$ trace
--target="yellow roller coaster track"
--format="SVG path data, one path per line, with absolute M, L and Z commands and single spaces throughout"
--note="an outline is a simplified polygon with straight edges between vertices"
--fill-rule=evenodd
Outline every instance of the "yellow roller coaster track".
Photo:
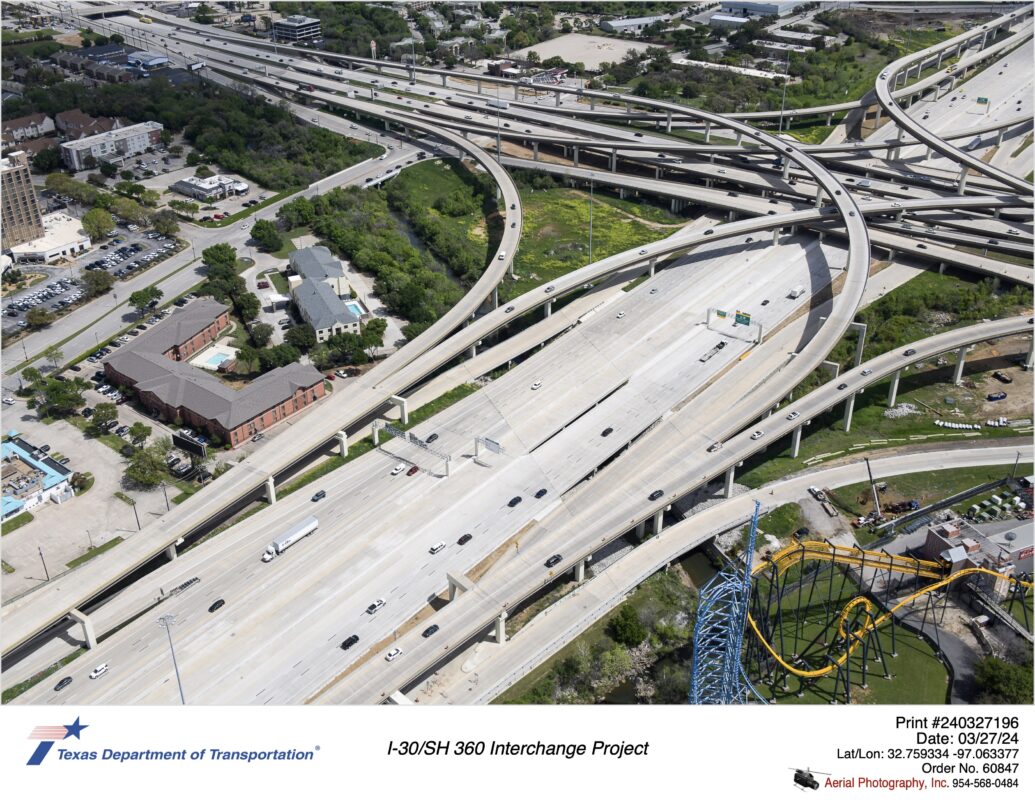
M 863 568 L 876 568 L 904 574 L 933 578 L 937 580 L 903 599 L 883 614 L 874 616 L 877 609 L 874 603 L 864 596 L 857 596 L 846 604 L 839 615 L 838 631 L 842 638 L 852 638 L 851 642 L 839 658 L 821 668 L 810 670 L 797 667 L 787 662 L 764 637 L 753 617 L 748 614 L 748 622 L 761 644 L 786 671 L 803 678 L 819 678 L 829 674 L 843 665 L 861 643 L 868 632 L 879 627 L 892 618 L 894 613 L 916 599 L 970 575 L 983 574 L 1031 588 L 1033 583 L 1005 576 L 986 568 L 968 568 L 946 576 L 944 566 L 937 562 L 831 545 L 824 542 L 809 541 L 791 545 L 779 551 L 768 560 L 757 564 L 752 571 L 753 575 L 774 567 L 779 575 L 802 561 L 820 560 Z M 854 631 L 846 629 L 846 623 L 853 610 L 864 605 L 869 615 L 862 627 Z

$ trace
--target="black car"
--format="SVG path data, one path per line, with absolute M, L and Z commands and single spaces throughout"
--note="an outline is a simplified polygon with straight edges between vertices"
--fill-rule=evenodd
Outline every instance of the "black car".
M 807 527 L 801 527 L 794 534 L 797 538 L 801 539 L 807 537 L 811 530 Z
M 536 499 L 540 499 L 547 494 L 547 489 L 542 488 L 536 492 L 534 496 Z
M 610 435 L 613 431 L 613 427 L 607 427 L 602 431 L 600 435 L 603 437 L 606 437 Z
M 326 497 L 326 491 L 321 490 L 312 496 L 311 501 L 314 502 L 318 502 Z
M 433 433 L 429 435 L 425 441 L 430 444 L 431 443 L 435 441 L 440 437 L 437 433 Z
M 347 650 L 357 643 L 359 640 L 359 636 L 354 634 L 343 640 L 340 646 L 342 650 Z
M 512 508 L 515 507 L 522 502 L 522 496 L 515 496 L 508 502 L 508 506 Z
M 562 556 L 559 554 L 554 554 L 545 562 L 544 567 L 551 568 L 557 565 L 562 560 Z
M 1001 391 L 999 392 L 991 393 L 987 395 L 987 401 L 997 401 L 1001 400 L 1006 399 L 1008 393 Z
M 435 633 L 440 629 L 437 624 L 433 624 L 427 628 L 422 632 L 422 637 L 427 638 L 431 636 Z
M 847 384 L 846 383 L 842 383 L 837 386 L 838 390 L 843 390 L 847 388 Z
M 94 411 L 93 408 L 87 407 L 82 410 L 81 414 L 84 418 L 88 418 L 93 415 Z
M 55 693 L 61 691 L 73 682 L 73 677 L 66 677 L 62 679 L 55 685 L 54 689 Z
M 915 355 L 916 351 L 914 348 L 910 348 L 906 350 L 905 350 L 903 354 L 905 356 L 910 356 Z
M 648 499 L 651 501 L 654 501 L 661 498 L 664 493 L 661 489 L 656 490 L 650 494 Z
M 220 598 L 211 605 L 208 610 L 211 613 L 217 611 L 225 605 L 225 599 Z
M 457 544 L 462 546 L 469 542 L 473 538 L 471 534 L 464 534 L 458 539 Z

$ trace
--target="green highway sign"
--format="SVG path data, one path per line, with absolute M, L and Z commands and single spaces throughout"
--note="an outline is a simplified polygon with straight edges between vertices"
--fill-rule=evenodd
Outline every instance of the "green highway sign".
M 719 318 L 726 318 L 728 315 L 726 311 L 717 309 L 716 312 L 716 316 Z
M 749 313 L 740 311 L 738 310 L 735 314 L 735 323 L 745 325 L 750 325 L 751 321 L 751 317 Z
M 986 104 L 986 106 L 989 102 L 989 99 L 986 97 L 978 97 L 976 101 L 979 104 Z

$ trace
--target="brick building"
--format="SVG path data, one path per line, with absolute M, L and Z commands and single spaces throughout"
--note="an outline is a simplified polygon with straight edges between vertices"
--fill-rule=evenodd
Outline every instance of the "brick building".
M 229 324 L 228 306 L 203 298 L 190 304 L 153 329 L 122 348 L 105 363 L 105 373 L 112 383 L 132 387 L 143 405 L 158 412 L 165 420 L 203 430 L 215 441 L 227 442 L 235 446 L 316 402 L 324 395 L 324 376 L 312 366 L 292 364 L 272 370 L 240 390 L 234 390 L 217 377 L 184 362 L 217 338 Z

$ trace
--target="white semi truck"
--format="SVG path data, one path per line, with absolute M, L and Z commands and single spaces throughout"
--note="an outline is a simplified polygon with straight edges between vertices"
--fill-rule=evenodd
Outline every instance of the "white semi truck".
M 299 541 L 317 530 L 318 526 L 318 521 L 316 517 L 311 515 L 274 539 L 263 553 L 262 562 L 269 562 Z

